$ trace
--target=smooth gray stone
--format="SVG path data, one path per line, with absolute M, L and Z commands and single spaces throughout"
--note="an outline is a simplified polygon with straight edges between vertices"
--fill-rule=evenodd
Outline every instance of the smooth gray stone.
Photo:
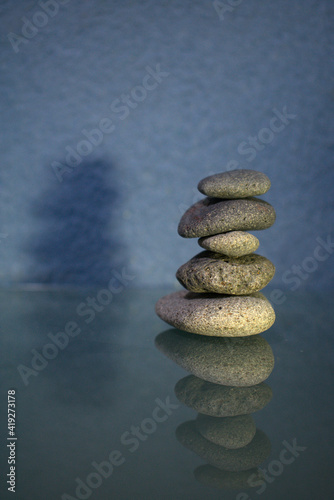
M 255 198 L 248 198 L 232 200 L 223 200 L 216 198 L 206 198 L 196 203 L 189 208 L 181 218 L 178 228 L 179 235 L 186 238 L 197 238 L 207 236 L 238 230 L 244 231 L 265 229 L 271 227 L 275 221 L 276 216 L 274 208 L 268 203 L 262 200 Z
M 271 347 L 263 337 L 257 335 L 235 338 L 224 338 L 203 336 L 174 329 L 160 333 L 155 340 L 157 348 L 173 361 L 189 372 L 202 379 L 211 382 L 227 386 L 250 386 L 255 385 L 267 379 L 274 368 L 274 357 Z
M 215 293 L 235 295 L 246 295 L 263 289 L 271 280 L 275 273 L 275 267 L 271 261 L 264 257 L 256 254 L 252 254 L 237 258 L 207 251 L 202 251 L 184 264 L 177 270 L 176 277 L 178 280 L 187 290 L 198 293 Z
M 238 169 L 234 170 L 215 174 L 207 177 L 201 180 L 198 185 L 198 190 L 207 196 L 212 197 L 231 199 L 242 198 L 264 194 L 269 190 L 271 183 L 269 179 L 265 174 L 258 171 L 247 169 Z
M 251 442 L 255 435 L 256 427 L 254 420 L 250 415 L 242 415 L 231 417 L 214 417 L 202 414 L 198 414 L 196 421 L 196 427 L 202 436 L 211 442 L 229 449 L 236 449 L 244 447 Z
M 250 469 L 246 471 L 232 472 L 219 469 L 211 465 L 203 465 L 195 469 L 194 474 L 195 478 L 201 483 L 207 486 L 213 487 L 217 489 L 238 490 L 247 489 L 253 487 L 257 487 L 266 482 L 263 473 L 257 468 Z
M 156 313 L 164 321 L 178 329 L 202 335 L 226 337 L 242 337 L 263 332 L 272 326 L 275 320 L 275 313 L 269 301 L 259 291 L 250 295 L 238 296 L 223 295 L 206 293 L 202 294 L 190 292 L 184 290 L 170 294 L 161 298 L 156 305 Z
M 174 388 L 176 396 L 180 402 L 200 413 L 216 417 L 228 417 L 232 416 L 250 414 L 260 410 L 266 406 L 270 401 L 272 397 L 272 390 L 267 384 L 263 383 L 248 387 L 231 387 L 212 383 L 203 380 L 193 375 L 189 375 L 178 382 Z
M 233 257 L 239 257 L 253 253 L 259 248 L 259 240 L 253 235 L 247 232 L 241 231 L 231 231 L 226 233 L 218 234 L 211 236 L 201 238 L 197 241 L 201 247 L 207 250 Z
M 271 445 L 270 441 L 264 432 L 257 430 L 253 439 L 249 444 L 242 448 L 231 450 L 213 443 L 204 438 L 197 430 L 195 421 L 187 421 L 179 426 L 176 430 L 176 434 L 177 438 L 181 444 L 195 453 L 210 464 L 220 469 L 233 472 L 249 470 L 255 468 L 268 458 L 271 452 Z

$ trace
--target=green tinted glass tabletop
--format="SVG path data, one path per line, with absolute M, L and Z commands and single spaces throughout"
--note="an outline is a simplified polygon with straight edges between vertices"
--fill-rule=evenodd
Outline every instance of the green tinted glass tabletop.
M 202 467 L 208 462 L 178 442 L 175 429 L 182 423 L 196 418 L 196 412 L 180 403 L 174 393 L 174 385 L 188 374 L 155 348 L 154 339 L 161 332 L 170 328 L 154 314 L 154 305 L 158 298 L 172 290 L 119 289 L 111 296 L 97 289 L 84 291 L 28 289 L 1 291 L 1 492 L 0 499 L 15 498 L 22 500 L 85 499 L 150 500 L 169 499 L 182 500 L 223 499 L 230 500 L 277 499 L 312 500 L 334 498 L 333 449 L 333 324 L 333 297 L 326 294 L 289 293 L 284 303 L 275 307 L 277 319 L 273 327 L 262 335 L 271 345 L 275 358 L 275 368 L 266 382 L 272 389 L 273 397 L 263 409 L 253 414 L 257 428 L 265 433 L 271 444 L 270 454 L 259 466 L 265 479 L 251 487 L 225 476 L 215 469 Z M 7 428 L 8 390 L 15 404 L 15 426 L 11 437 Z M 10 457 L 15 457 L 15 496 L 9 489 Z

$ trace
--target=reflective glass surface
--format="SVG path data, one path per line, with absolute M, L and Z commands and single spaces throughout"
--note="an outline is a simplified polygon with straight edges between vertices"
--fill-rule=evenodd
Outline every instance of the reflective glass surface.
M 334 475 L 332 469 L 334 456 L 333 445 L 333 298 L 328 294 L 287 293 L 284 303 L 275 307 L 277 318 L 273 327 L 262 335 L 270 344 L 275 357 L 275 368 L 265 383 L 271 387 L 273 396 L 269 403 L 253 414 L 257 429 L 265 434 L 266 447 L 270 440 L 270 451 L 258 466 L 262 479 L 256 478 L 256 472 L 237 473 L 208 466 L 206 451 L 202 457 L 180 443 L 180 425 L 197 417 L 197 412 L 179 402 L 174 393 L 176 383 L 189 374 L 161 353 L 154 345 L 155 336 L 170 328 L 154 314 L 154 303 L 170 290 L 135 290 L 119 288 L 112 295 L 98 289 L 85 291 L 25 289 L 1 292 L 1 499 L 16 498 L 24 500 L 67 499 L 157 499 L 208 499 L 245 500 L 261 498 L 277 500 L 286 499 L 333 499 Z M 8 390 L 15 391 L 15 426 L 13 439 L 8 435 L 7 420 Z M 9 456 L 15 456 L 16 496 L 8 490 Z

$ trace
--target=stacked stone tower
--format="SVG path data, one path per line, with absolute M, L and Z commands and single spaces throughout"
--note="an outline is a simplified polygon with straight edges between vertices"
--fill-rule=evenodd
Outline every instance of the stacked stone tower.
M 267 229 L 275 222 L 275 211 L 270 204 L 253 196 L 267 192 L 270 187 L 270 182 L 267 176 L 259 172 L 250 170 L 235 170 L 208 177 L 199 182 L 198 190 L 208 196 L 191 206 L 182 217 L 178 229 L 179 234 L 186 238 L 199 238 L 199 244 L 206 250 L 198 254 L 179 268 L 176 274 L 177 278 L 187 290 L 174 293 L 160 299 L 155 307 L 159 317 L 173 326 L 182 330 L 203 335 L 225 337 L 247 336 L 265 331 L 274 323 L 275 313 L 268 300 L 259 292 L 273 278 L 275 270 L 274 265 L 266 258 L 253 253 L 259 245 L 258 239 L 245 231 Z
M 177 329 L 169 330 L 158 335 L 156 345 L 161 351 L 191 374 L 178 382 L 175 388 L 176 395 L 180 401 L 198 412 L 197 420 L 182 424 L 177 431 L 177 436 L 181 443 L 202 457 L 210 464 L 199 470 L 196 474 L 201 481 L 236 482 L 236 473 L 242 476 L 240 481 L 259 476 L 256 467 L 270 454 L 270 442 L 263 432 L 255 429 L 255 424 L 250 414 L 263 408 L 270 400 L 272 395 L 270 387 L 264 383 L 274 367 L 274 357 L 268 342 L 258 334 L 270 328 L 275 320 L 275 313 L 270 303 L 260 291 L 274 277 L 275 266 L 265 257 L 253 253 L 260 245 L 258 239 L 246 231 L 261 230 L 271 227 L 275 220 L 275 211 L 270 204 L 256 197 L 268 191 L 270 184 L 268 177 L 262 173 L 251 170 L 236 170 L 210 176 L 200 181 L 198 188 L 206 197 L 189 208 L 182 217 L 178 229 L 179 234 L 186 238 L 199 238 L 198 243 L 204 250 L 177 269 L 176 277 L 185 289 L 163 297 L 156 303 L 156 311 L 159 317 Z

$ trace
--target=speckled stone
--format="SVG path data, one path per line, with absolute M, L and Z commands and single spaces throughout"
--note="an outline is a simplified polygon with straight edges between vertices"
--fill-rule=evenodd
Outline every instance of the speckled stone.
M 242 490 L 254 487 L 258 487 L 263 483 L 265 483 L 265 479 L 262 472 L 256 468 L 250 469 L 246 471 L 232 472 L 222 470 L 210 465 L 203 465 L 195 469 L 194 474 L 195 478 L 202 484 L 218 489 L 237 490 Z
M 271 347 L 265 339 L 258 335 L 235 338 L 224 338 L 203 336 L 172 329 L 161 333 L 156 338 L 156 345 L 158 349 L 184 369 L 202 379 L 207 381 L 228 386 L 250 386 L 255 385 L 267 379 L 274 368 L 274 357 Z
M 248 387 L 229 387 L 205 381 L 193 375 L 190 375 L 178 381 L 175 387 L 175 392 L 176 396 L 180 402 L 202 414 L 209 415 L 215 417 L 226 417 L 249 414 L 260 410 L 268 404 L 272 397 L 272 390 L 267 384 L 263 383 Z
M 179 235 L 186 238 L 197 238 L 207 236 L 238 230 L 244 231 L 265 229 L 272 226 L 276 217 L 274 208 L 268 203 L 262 200 L 255 198 L 248 198 L 232 200 L 222 200 L 215 198 L 206 198 L 196 203 L 189 208 L 181 218 L 178 228 Z
M 210 251 L 226 255 L 232 257 L 239 257 L 253 253 L 259 248 L 259 240 L 252 234 L 242 231 L 231 231 L 229 232 L 215 235 L 201 238 L 198 241 L 199 245 L 203 248 Z
M 228 449 L 236 449 L 244 447 L 251 442 L 255 435 L 256 427 L 254 420 L 250 415 L 243 415 L 231 417 L 212 417 L 207 415 L 199 414 L 196 420 L 196 427 L 202 436 L 211 442 L 218 445 L 223 446 Z
M 267 436 L 261 430 L 257 430 L 253 439 L 249 444 L 242 448 L 230 450 L 210 442 L 201 435 L 197 430 L 195 421 L 189 421 L 180 425 L 176 430 L 176 436 L 181 444 L 195 453 L 210 464 L 220 469 L 230 471 L 242 471 L 251 469 L 256 467 L 266 460 L 270 454 L 271 450 L 271 444 Z
M 248 169 L 238 169 L 234 170 L 215 174 L 207 177 L 200 181 L 198 185 L 198 190 L 207 196 L 221 198 L 231 199 L 242 198 L 264 194 L 268 191 L 271 185 L 269 178 L 264 174 L 260 172 Z
M 202 335 L 214 336 L 241 337 L 260 333 L 268 329 L 275 322 L 275 314 L 271 305 L 264 295 L 259 292 L 244 296 L 233 296 L 213 294 L 198 294 L 184 290 L 170 294 L 161 298 L 156 305 L 156 313 L 164 321 L 178 329 Z
M 275 267 L 270 260 L 262 256 L 255 254 L 248 255 L 237 258 L 207 251 L 202 251 L 179 268 L 176 274 L 176 278 L 187 290 L 199 293 L 204 293 L 209 292 L 222 294 L 241 295 L 246 295 L 263 289 L 271 280 L 275 273 Z

